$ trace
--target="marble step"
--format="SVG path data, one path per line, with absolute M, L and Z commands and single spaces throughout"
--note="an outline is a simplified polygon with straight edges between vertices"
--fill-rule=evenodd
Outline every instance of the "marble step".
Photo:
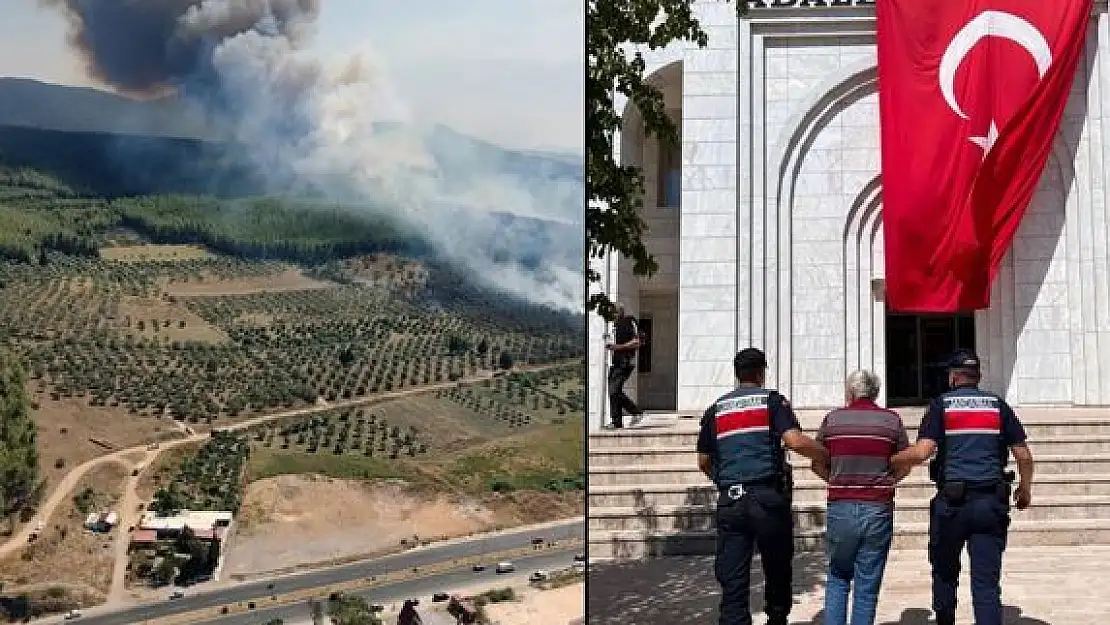
M 614 448 L 605 447 L 589 449 L 587 462 L 589 467 L 602 466 L 641 466 L 649 464 L 689 464 L 696 465 L 697 452 L 695 446 L 656 445 L 658 446 L 633 446 Z M 1085 456 L 1098 454 L 1110 455 L 1110 436 L 1074 435 L 1059 436 L 1059 435 L 1029 441 L 1029 445 L 1035 457 L 1044 456 Z M 796 458 L 797 454 L 791 454 L 792 458 Z
M 649 423 L 641 427 L 598 431 L 589 433 L 589 449 L 596 450 L 612 448 L 679 447 L 692 449 L 696 447 L 698 424 L 697 419 L 681 419 L 658 425 Z M 1045 421 L 1023 422 L 1032 445 L 1039 439 L 1051 439 L 1063 437 L 1100 437 L 1110 439 L 1110 417 L 1103 419 L 1091 419 L 1079 421 Z M 916 439 L 918 422 L 906 423 L 911 440 Z M 815 435 L 816 427 L 804 429 L 808 434 Z
M 711 555 L 715 553 L 716 535 L 711 531 L 631 531 L 589 530 L 588 554 L 591 561 L 628 560 L 671 555 Z M 1071 519 L 1029 522 L 1018 518 L 1010 526 L 1006 548 L 1110 545 L 1110 519 Z M 893 549 L 926 551 L 928 542 L 928 524 L 924 523 L 900 524 L 895 531 Z M 815 530 L 795 530 L 795 546 L 798 551 L 819 551 L 824 549 L 824 531 Z
M 640 531 L 711 530 L 715 528 L 715 505 L 702 505 L 654 506 L 645 508 L 625 507 L 590 507 L 588 518 L 588 531 L 607 530 L 613 531 L 636 530 Z M 1034 499 L 1032 505 L 1024 511 L 1012 511 L 1012 517 L 1027 522 L 1040 522 L 1052 520 L 1103 519 L 1110 521 L 1110 496 L 1052 496 Z M 902 499 L 897 502 L 895 521 L 897 526 L 925 523 L 929 520 L 930 501 L 926 499 Z M 799 530 L 820 529 L 825 525 L 825 502 L 800 503 L 795 501 L 793 508 L 796 526 Z
M 630 507 L 696 505 L 715 504 L 717 497 L 716 488 L 703 479 L 703 483 L 693 486 L 681 484 L 591 485 L 588 494 L 589 507 Z M 1101 496 L 1110 497 L 1110 473 L 1104 474 L 1048 474 L 1036 475 L 1034 479 L 1034 497 L 1049 496 Z M 927 499 L 935 493 L 935 485 L 923 474 L 917 473 L 898 484 L 897 496 L 899 501 L 903 499 Z M 824 502 L 826 497 L 826 484 L 818 479 L 798 479 L 795 483 L 794 499 L 796 503 L 815 502 Z

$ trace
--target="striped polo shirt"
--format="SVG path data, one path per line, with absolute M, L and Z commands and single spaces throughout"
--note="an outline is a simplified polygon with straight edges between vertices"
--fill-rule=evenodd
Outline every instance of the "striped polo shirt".
M 828 449 L 830 457 L 830 474 L 828 492 L 828 501 L 855 501 L 893 504 L 896 485 L 893 470 L 889 461 L 891 456 L 909 446 L 908 436 L 898 413 L 878 407 L 872 400 L 859 400 L 846 407 L 835 410 L 826 415 L 816 439 Z

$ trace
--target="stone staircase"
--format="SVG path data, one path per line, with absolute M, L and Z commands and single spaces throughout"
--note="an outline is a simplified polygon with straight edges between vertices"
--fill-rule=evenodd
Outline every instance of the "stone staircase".
M 695 447 L 699 420 L 671 415 L 651 415 L 640 428 L 590 433 L 588 453 L 588 536 L 591 561 L 624 560 L 666 555 L 713 554 L 715 545 L 714 522 L 716 491 L 697 468 Z M 1013 511 L 1008 545 L 1015 547 L 1034 546 L 1110 545 L 1110 409 L 1019 409 L 1036 463 L 1032 506 L 1024 511 Z M 935 490 L 924 466 L 918 468 L 898 486 L 894 549 L 925 549 L 927 544 L 929 500 Z M 825 517 L 825 484 L 808 469 L 808 460 L 793 457 L 795 484 L 794 504 L 796 545 L 799 550 L 822 549 Z M 812 435 L 824 412 L 803 412 L 798 415 L 803 427 Z M 920 408 L 902 413 L 912 441 L 916 439 Z

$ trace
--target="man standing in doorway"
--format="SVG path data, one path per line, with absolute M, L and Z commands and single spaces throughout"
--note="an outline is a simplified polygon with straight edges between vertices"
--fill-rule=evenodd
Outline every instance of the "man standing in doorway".
M 814 470 L 828 482 L 827 539 L 828 571 L 825 599 L 825 625 L 870 625 L 874 623 L 878 597 L 893 536 L 895 484 L 909 473 L 909 469 L 894 471 L 889 457 L 909 447 L 909 440 L 900 416 L 895 412 L 881 408 L 876 403 L 881 385 L 878 377 L 870 371 L 860 370 L 849 375 L 846 382 L 846 406 L 827 414 L 817 434 L 817 441 L 828 449 L 830 458 L 827 473 L 824 466 L 815 465 Z M 850 621 L 848 603 L 850 590 L 853 597 Z
M 614 341 L 606 345 L 606 349 L 612 353 L 611 363 L 607 379 L 611 427 L 618 429 L 623 428 L 623 415 L 625 411 L 632 415 L 631 426 L 639 425 L 643 412 L 624 392 L 624 385 L 630 378 L 635 369 L 635 357 L 641 341 L 638 325 L 633 317 L 627 314 L 623 304 L 616 304 L 617 317 L 614 323 Z

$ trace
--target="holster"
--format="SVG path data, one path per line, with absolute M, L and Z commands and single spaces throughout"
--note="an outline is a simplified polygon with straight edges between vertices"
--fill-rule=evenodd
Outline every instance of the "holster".
M 789 500 L 792 500 L 793 484 L 793 473 L 792 468 L 788 463 L 780 471 L 778 478 L 780 493 Z
M 928 471 L 930 480 L 937 484 L 943 483 L 943 477 L 941 473 L 942 463 L 940 459 L 935 457 L 929 462 Z
M 949 481 L 943 483 L 940 488 L 940 493 L 949 505 L 955 507 L 961 506 L 965 503 L 967 496 L 967 486 L 966 482 L 960 481 Z

